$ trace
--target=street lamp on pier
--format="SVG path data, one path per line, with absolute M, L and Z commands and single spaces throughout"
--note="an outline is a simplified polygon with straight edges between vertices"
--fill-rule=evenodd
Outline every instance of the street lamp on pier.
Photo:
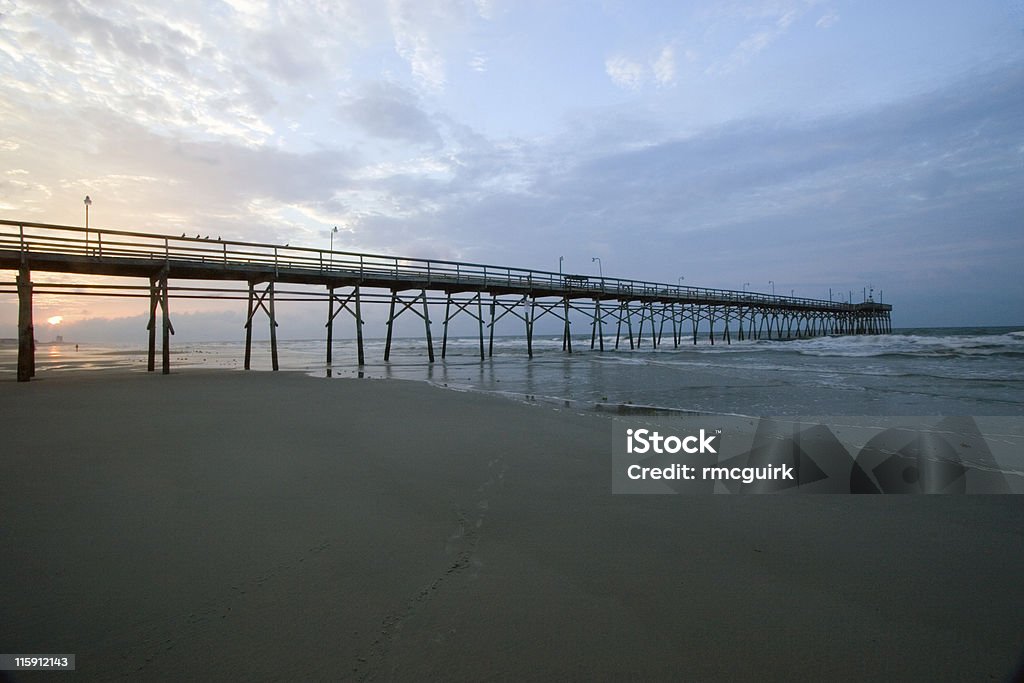
M 85 210 L 85 245 L 86 253 L 88 253 L 89 231 L 89 207 L 91 206 L 92 202 L 91 198 L 87 195 L 84 200 Z
M 603 269 L 601 259 L 600 257 L 592 257 L 592 263 L 596 261 L 599 267 L 599 274 L 603 282 Z
M 770 280 L 769 283 L 772 289 L 772 295 L 774 298 L 775 294 L 775 284 L 773 280 Z
M 745 282 L 744 284 L 743 282 L 743 287 L 742 291 L 745 293 L 746 292 L 746 288 L 750 286 L 751 283 L 747 282 Z
M 339 230 L 337 226 L 334 226 L 331 232 L 330 237 L 330 252 L 331 250 L 330 262 L 333 266 L 333 241 L 335 234 L 337 234 Z
M 562 274 L 562 270 L 563 266 L 564 256 L 559 256 L 559 274 Z

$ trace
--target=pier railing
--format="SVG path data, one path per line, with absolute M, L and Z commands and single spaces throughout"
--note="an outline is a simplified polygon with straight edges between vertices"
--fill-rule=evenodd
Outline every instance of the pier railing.
M 277 274 L 310 274 L 363 281 L 388 281 L 397 287 L 483 290 L 506 289 L 511 292 L 526 292 L 583 298 L 648 299 L 699 303 L 759 306 L 837 312 L 854 310 L 863 304 L 744 291 L 688 286 L 641 280 L 556 272 L 478 263 L 366 253 L 231 240 L 200 233 L 172 235 L 0 220 L 0 252 L 18 252 L 24 257 L 61 256 L 96 264 L 141 260 L 229 269 L 263 270 Z

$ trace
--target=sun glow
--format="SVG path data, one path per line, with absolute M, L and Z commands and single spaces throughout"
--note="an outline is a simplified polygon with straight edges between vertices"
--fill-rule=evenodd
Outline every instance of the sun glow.
M 63 317 L 59 315 L 47 318 L 47 322 L 51 325 L 58 325 L 63 321 Z

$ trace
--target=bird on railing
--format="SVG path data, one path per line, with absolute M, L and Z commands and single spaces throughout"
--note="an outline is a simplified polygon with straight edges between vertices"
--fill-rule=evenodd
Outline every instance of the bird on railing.
M 183 232 L 181 235 L 182 238 L 186 237 L 186 234 Z
M 197 234 L 195 238 L 196 239 L 200 239 L 200 234 Z

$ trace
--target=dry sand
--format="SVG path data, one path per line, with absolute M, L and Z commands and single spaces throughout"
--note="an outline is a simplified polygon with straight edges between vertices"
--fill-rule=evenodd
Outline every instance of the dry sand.
M 0 653 L 76 653 L 78 676 L 91 680 L 542 680 L 547 679 L 802 680 L 1002 680 L 1016 667 L 1024 632 L 1024 499 L 1016 496 L 614 496 L 610 493 L 611 419 L 400 381 L 328 380 L 285 374 L 182 372 L 170 376 L 98 373 L 45 376 L 28 384 L 0 383 L 0 548 Z

